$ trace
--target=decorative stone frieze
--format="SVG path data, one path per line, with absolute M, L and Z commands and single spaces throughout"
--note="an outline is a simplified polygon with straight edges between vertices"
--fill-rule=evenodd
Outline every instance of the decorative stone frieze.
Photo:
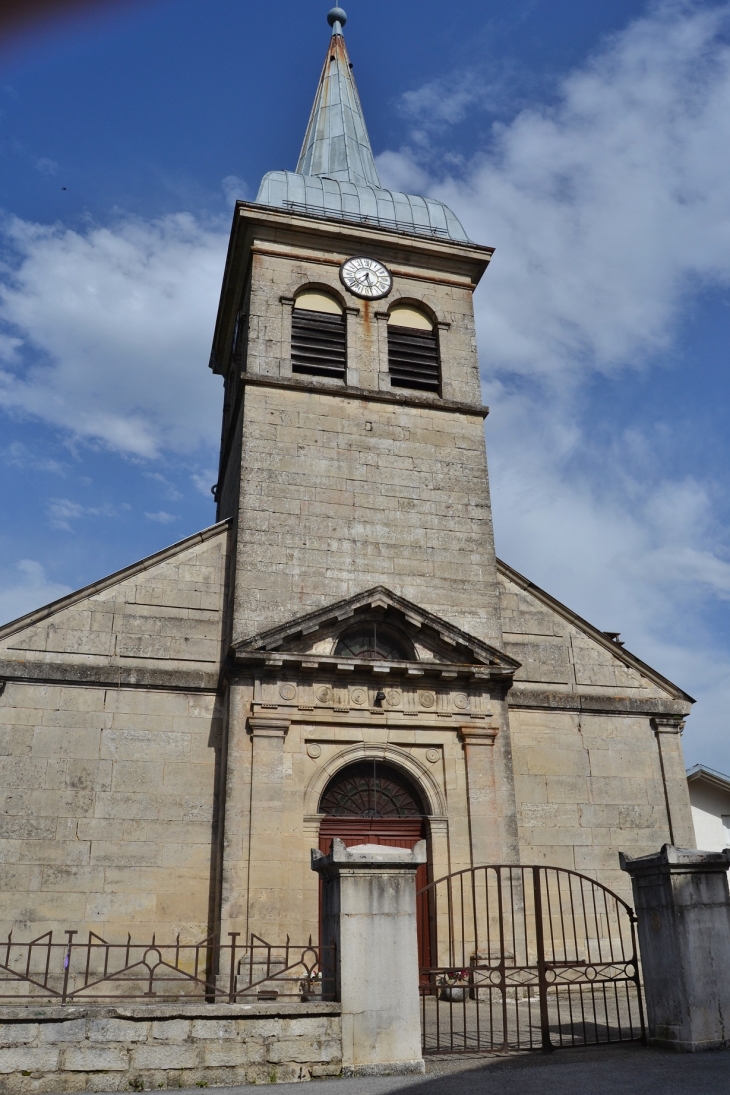
M 484 685 L 465 691 L 458 685 L 429 689 L 421 687 L 417 681 L 406 680 L 396 686 L 389 686 L 353 670 L 354 680 L 344 682 L 334 675 L 328 679 L 304 677 L 297 680 L 289 674 L 284 682 L 273 668 L 269 673 L 255 678 L 250 723 L 261 724 L 261 733 L 274 724 L 275 715 L 294 721 L 306 721 L 345 717 L 349 720 L 376 717 L 392 723 L 415 717 L 422 723 L 432 723 L 438 719 L 453 722 L 455 730 L 465 720 L 490 718 L 492 705 L 492 691 Z

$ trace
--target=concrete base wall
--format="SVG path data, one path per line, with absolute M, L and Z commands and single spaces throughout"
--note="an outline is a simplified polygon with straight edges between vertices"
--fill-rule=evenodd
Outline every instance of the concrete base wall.
M 302 1081 L 339 1075 L 342 1069 L 340 1005 L 316 1002 L 307 1004 L 199 1005 L 156 1007 L 0 1007 L 0 1094 L 55 1092 L 121 1091 Z

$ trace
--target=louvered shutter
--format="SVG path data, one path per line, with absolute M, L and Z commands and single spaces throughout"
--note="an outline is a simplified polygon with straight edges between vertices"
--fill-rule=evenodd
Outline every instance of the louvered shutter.
M 344 380 L 346 372 L 346 337 L 345 316 L 298 308 L 294 308 L 292 314 L 291 347 L 292 372 L 333 377 Z
M 389 371 L 392 386 L 438 392 L 440 388 L 440 368 L 437 332 L 388 324 L 388 343 Z

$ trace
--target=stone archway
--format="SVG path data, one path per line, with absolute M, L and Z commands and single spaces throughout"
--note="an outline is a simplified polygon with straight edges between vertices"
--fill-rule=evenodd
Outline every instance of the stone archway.
M 337 836 L 348 846 L 363 844 L 375 844 L 412 849 L 419 840 L 426 839 L 429 852 L 429 861 L 418 868 L 416 879 L 416 891 L 423 891 L 431 879 L 430 864 L 430 836 L 427 812 L 424 797 L 409 774 L 394 764 L 374 757 L 352 762 L 339 769 L 329 780 L 322 793 L 319 805 L 320 821 L 319 848 L 325 854 L 330 851 L 332 839 Z M 428 967 L 430 955 L 430 928 L 428 894 L 420 898 L 417 911 L 418 923 L 419 966 Z

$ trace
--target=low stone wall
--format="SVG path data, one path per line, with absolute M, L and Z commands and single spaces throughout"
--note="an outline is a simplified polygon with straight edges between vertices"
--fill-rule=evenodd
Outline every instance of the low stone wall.
M 125 1091 L 301 1081 L 341 1074 L 342 1067 L 340 1004 L 315 1002 L 283 1004 L 205 1004 L 176 1006 L 98 1007 L 0 1007 L 0 1094 L 93 1091 Z

